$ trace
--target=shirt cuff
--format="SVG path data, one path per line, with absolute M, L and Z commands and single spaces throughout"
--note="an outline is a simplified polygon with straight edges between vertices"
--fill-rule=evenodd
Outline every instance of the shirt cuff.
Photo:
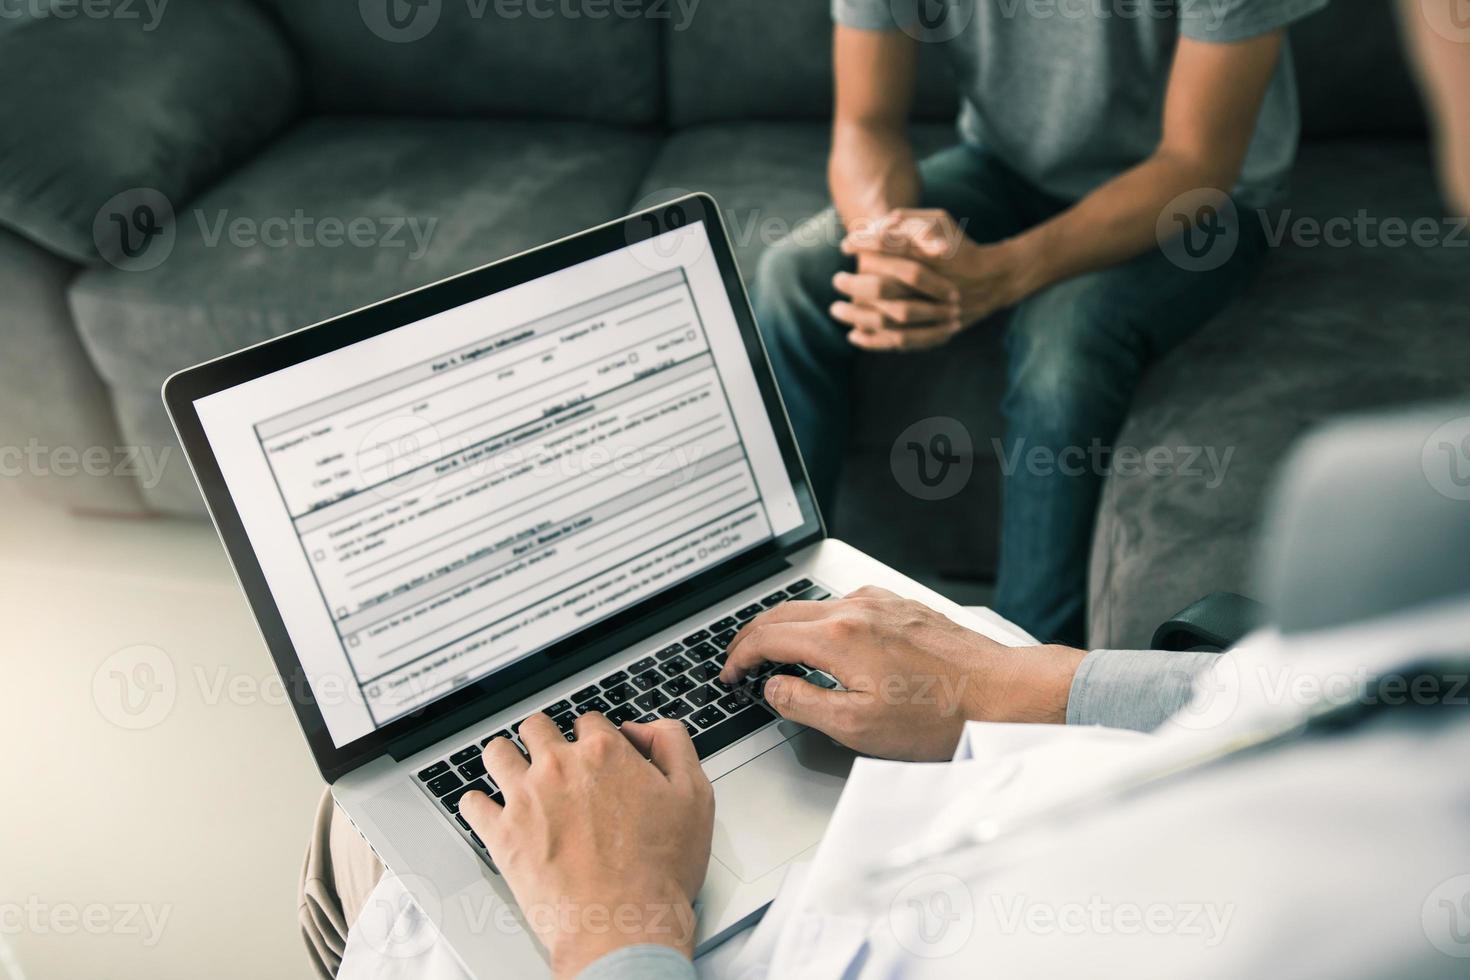
M 1233 43 L 1253 38 L 1284 28 L 1327 7 L 1329 0 L 1223 0 L 1183 0 L 1179 8 L 1180 32 L 1182 36 L 1199 41 L 1217 43 Z
M 899 28 L 888 0 L 832 0 L 832 18 L 834 22 L 845 27 L 861 30 L 884 31 L 895 31 Z
M 1212 665 L 1220 654 L 1192 652 L 1094 650 L 1080 664 L 1071 685 L 1067 709 L 1067 724 L 1096 725 L 1148 732 L 1156 728 L 1190 701 L 1196 677 Z
M 681 953 L 668 946 L 653 944 L 640 944 L 619 949 L 605 955 L 586 967 L 578 976 L 578 980 L 693 980 L 696 975 L 692 963 Z

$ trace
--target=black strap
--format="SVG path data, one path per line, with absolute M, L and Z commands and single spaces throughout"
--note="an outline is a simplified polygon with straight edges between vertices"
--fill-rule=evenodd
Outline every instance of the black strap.
M 1264 619 L 1264 606 L 1257 601 L 1235 593 L 1215 592 L 1195 602 L 1164 623 L 1156 630 L 1152 642 L 1152 649 L 1175 651 L 1222 651 L 1232 646 L 1259 624 Z

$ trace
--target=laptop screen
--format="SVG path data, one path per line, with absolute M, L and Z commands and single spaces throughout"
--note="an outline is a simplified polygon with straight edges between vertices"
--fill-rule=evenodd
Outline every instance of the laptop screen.
M 334 743 L 339 747 L 802 524 L 802 514 L 703 222 L 696 222 L 199 399 L 196 411 Z

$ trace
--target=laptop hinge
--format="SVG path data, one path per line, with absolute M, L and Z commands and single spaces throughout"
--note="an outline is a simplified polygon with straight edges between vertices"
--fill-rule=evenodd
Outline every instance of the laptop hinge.
M 600 659 L 614 655 L 683 620 L 723 602 L 743 590 L 792 566 L 786 555 L 774 555 L 731 573 L 709 587 L 672 599 L 638 620 L 619 630 L 600 636 L 579 650 L 574 658 L 568 657 L 566 674 L 553 678 L 547 672 L 497 692 L 493 699 L 482 700 L 406 734 L 388 745 L 386 751 L 396 761 L 400 761 L 502 709 L 557 683 Z

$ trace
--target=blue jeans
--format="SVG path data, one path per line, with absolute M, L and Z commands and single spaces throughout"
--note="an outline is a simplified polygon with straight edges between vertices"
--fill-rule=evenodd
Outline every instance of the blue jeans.
M 1096 464 L 1095 444 L 1107 446 L 1118 432 L 1144 369 L 1222 309 L 1246 284 L 1266 252 L 1259 221 L 1242 220 L 1235 250 L 1227 262 L 1210 271 L 1187 271 L 1156 248 L 1122 264 L 1064 281 L 1026 299 L 1009 312 L 1006 330 L 1007 383 L 1001 404 L 1005 421 L 1000 556 L 994 608 L 1041 639 L 1081 646 L 1085 641 L 1086 578 L 1091 538 L 1105 466 Z M 831 320 L 827 307 L 838 298 L 830 282 L 835 272 L 854 266 L 836 247 L 842 232 L 836 215 L 828 210 L 762 256 L 754 287 L 756 315 L 819 502 L 829 513 L 845 449 L 851 370 L 858 352 L 845 340 L 845 328 Z M 969 237 L 983 243 L 1009 238 L 1064 211 L 1071 203 L 1040 192 L 996 160 L 975 149 L 959 145 L 922 162 L 922 207 L 943 208 L 963 223 Z M 1065 467 L 1026 465 L 1029 454 L 1037 451 L 1053 461 L 1073 461 Z M 997 329 L 998 322 L 983 322 L 970 329 Z

